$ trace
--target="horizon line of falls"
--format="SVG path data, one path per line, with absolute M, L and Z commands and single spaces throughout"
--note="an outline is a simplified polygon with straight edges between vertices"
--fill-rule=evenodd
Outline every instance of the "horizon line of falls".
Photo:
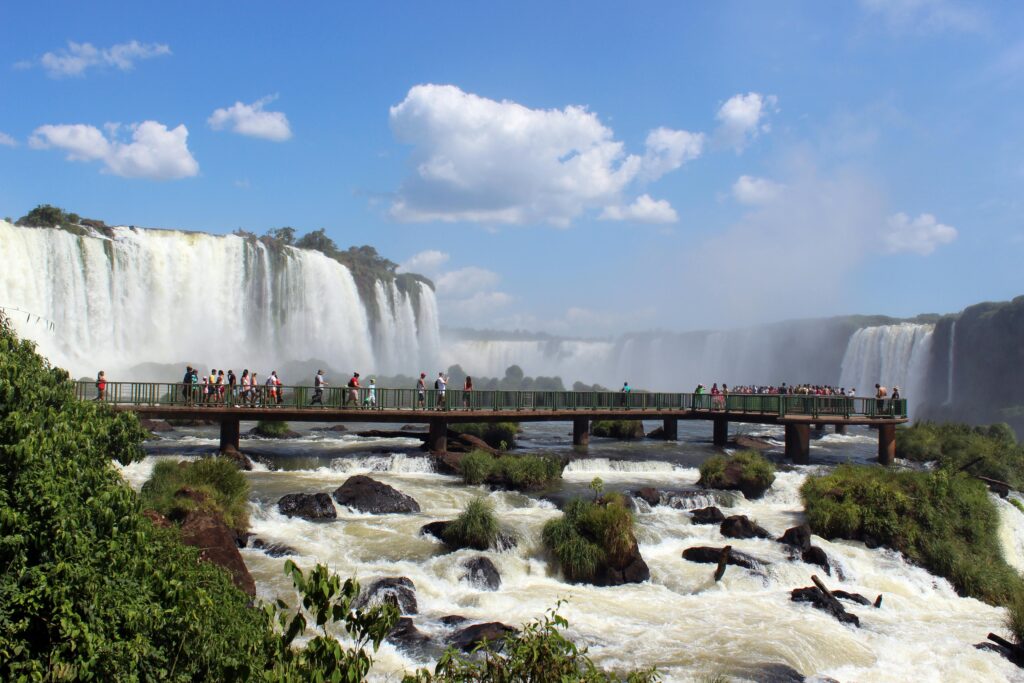
M 394 282 L 375 281 L 375 307 L 362 300 L 350 269 L 319 252 L 289 247 L 273 249 L 260 242 L 236 236 L 121 227 L 113 228 L 112 239 L 102 235 L 80 236 L 61 229 L 21 228 L 0 220 L 0 238 L 6 265 L 0 272 L 0 306 L 22 310 L 9 313 L 18 335 L 35 340 L 44 355 L 76 376 L 94 376 L 101 367 L 114 382 L 135 366 L 150 364 L 202 363 L 207 367 L 257 370 L 263 377 L 290 362 L 318 361 L 338 370 L 410 375 L 435 364 L 440 343 L 435 292 L 420 282 L 416 298 L 400 290 Z M 312 377 L 281 377 L 285 383 L 308 383 Z
M 891 391 L 893 387 L 900 387 L 901 397 L 910 400 L 910 407 L 921 403 L 933 338 L 934 324 L 899 323 L 892 325 L 885 325 L 860 328 L 850 338 L 842 362 L 840 385 L 846 388 L 856 388 L 859 396 L 874 396 L 874 387 L 877 382 Z

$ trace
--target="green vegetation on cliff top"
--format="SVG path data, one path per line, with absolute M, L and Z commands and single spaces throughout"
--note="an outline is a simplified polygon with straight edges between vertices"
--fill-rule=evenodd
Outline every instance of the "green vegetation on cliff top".
M 542 489 L 561 479 L 564 462 L 560 457 L 550 454 L 532 455 L 504 455 L 497 457 L 482 451 L 475 451 L 463 457 L 459 464 L 460 471 L 466 484 L 474 485 L 486 483 L 522 491 Z
M 760 498 L 775 481 L 775 466 L 755 450 L 739 451 L 731 456 L 715 455 L 703 462 L 699 467 L 700 475 L 698 485 L 714 489 L 741 490 L 748 499 Z
M 248 503 L 249 483 L 231 460 L 219 457 L 210 457 L 191 462 L 176 462 L 164 460 L 157 463 L 149 480 L 143 485 L 140 495 L 143 509 L 151 509 L 174 521 L 181 521 L 192 510 L 205 510 L 218 514 L 226 524 L 237 532 L 245 532 L 248 528 Z
M 969 473 L 1007 482 L 1015 489 L 1024 489 L 1024 447 L 1018 444 L 1013 432 L 1007 424 L 995 424 L 987 426 L 972 426 L 954 423 L 918 423 L 911 427 L 897 429 L 896 437 L 896 457 L 916 462 L 937 462 L 939 467 L 954 472 L 963 470 Z

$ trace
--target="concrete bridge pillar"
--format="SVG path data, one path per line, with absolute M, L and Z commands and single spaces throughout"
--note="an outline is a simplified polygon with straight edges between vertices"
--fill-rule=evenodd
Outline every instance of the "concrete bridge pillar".
M 435 418 L 430 420 L 429 424 L 428 443 L 429 450 L 433 453 L 445 453 L 447 450 L 447 422 L 443 419 Z
M 804 424 L 794 424 L 790 423 L 785 425 L 785 455 L 796 464 L 809 464 L 809 439 L 810 429 L 808 425 Z
M 585 447 L 589 445 L 589 420 L 586 418 L 573 418 L 573 446 Z
M 716 417 L 713 421 L 713 443 L 717 446 L 725 446 L 728 439 L 728 420 L 723 417 Z
M 878 426 L 878 462 L 888 467 L 894 463 L 896 442 L 895 437 L 896 424 L 883 424 Z
M 223 418 L 220 422 L 220 451 L 225 451 L 230 449 L 239 450 L 240 428 L 240 420 L 236 418 Z
M 844 424 L 836 424 L 834 428 L 835 434 L 840 435 L 846 435 L 848 427 Z
M 678 441 L 678 420 L 667 418 L 663 420 L 663 429 L 664 439 L 668 441 Z

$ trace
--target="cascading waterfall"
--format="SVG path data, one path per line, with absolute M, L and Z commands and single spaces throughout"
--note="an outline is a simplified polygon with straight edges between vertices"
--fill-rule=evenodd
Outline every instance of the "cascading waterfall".
M 13 317 L 18 333 L 36 341 L 44 354 L 76 375 L 91 375 L 103 367 L 112 379 L 141 363 L 204 362 L 216 367 L 257 368 L 264 374 L 286 362 L 319 359 L 331 366 L 387 373 L 410 372 L 409 366 L 434 363 L 438 347 L 438 320 L 433 290 L 418 283 L 419 316 L 409 296 L 391 283 L 376 282 L 378 318 L 376 339 L 354 278 L 345 266 L 317 251 L 285 247 L 276 249 L 257 241 L 237 236 L 117 227 L 106 234 L 77 235 L 62 229 L 20 228 L 0 220 L 0 239 L 6 263 L 0 274 L 0 305 L 26 310 L 53 322 L 53 329 Z
M 899 385 L 902 397 L 912 399 L 920 397 L 934 332 L 934 325 L 924 324 L 900 323 L 902 324 L 866 327 L 858 330 L 851 336 L 842 363 L 840 385 L 846 388 L 856 388 L 858 396 L 873 395 L 875 383 L 891 388 Z
M 954 377 L 954 372 L 956 320 L 953 320 L 951 325 L 947 367 L 947 395 L 943 405 L 949 406 L 953 401 Z

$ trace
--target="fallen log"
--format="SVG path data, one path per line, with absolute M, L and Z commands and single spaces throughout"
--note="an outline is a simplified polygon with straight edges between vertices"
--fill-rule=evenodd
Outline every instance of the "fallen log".
M 816 574 L 811 576 L 812 581 L 822 592 L 827 597 L 832 600 L 837 600 L 833 594 L 825 585 Z
M 990 490 L 1005 499 L 1013 488 L 1009 483 L 991 478 L 980 475 L 971 475 L 987 484 Z
M 717 568 L 714 575 L 714 578 L 716 582 L 720 581 L 724 574 L 728 565 L 728 563 L 732 548 L 729 544 L 728 546 L 723 547 L 719 556 Z
M 987 638 L 1006 650 L 1010 659 L 1019 666 L 1024 666 L 1024 647 L 1007 640 L 993 633 L 988 633 Z

